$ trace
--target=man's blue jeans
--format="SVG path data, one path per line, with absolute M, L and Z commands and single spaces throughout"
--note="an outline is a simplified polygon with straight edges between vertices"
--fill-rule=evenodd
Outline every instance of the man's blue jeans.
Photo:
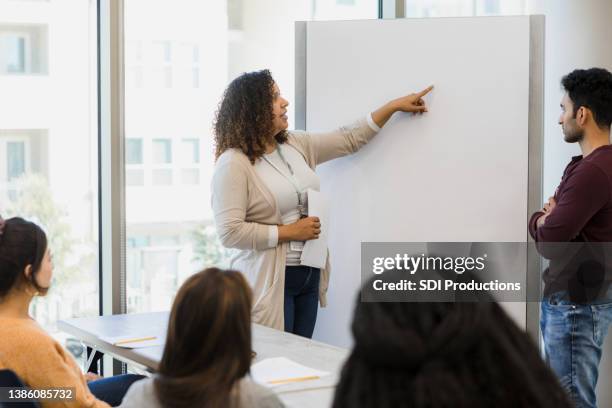
M 285 274 L 284 315 L 284 321 L 285 331 L 291 333 L 305 337 L 311 338 L 314 330 L 318 310 L 319 292 L 320 269 L 306 266 L 287 266 Z
M 591 304 L 583 305 L 570 302 L 564 293 L 556 293 L 547 298 L 543 299 L 541 305 L 541 327 L 545 348 L 546 358 L 550 366 L 557 376 L 562 386 L 566 391 L 577 408 L 589 408 L 596 407 L 596 398 L 595 389 L 598 378 L 598 370 L 604 342 L 609 326 L 612 321 L 612 303 Z

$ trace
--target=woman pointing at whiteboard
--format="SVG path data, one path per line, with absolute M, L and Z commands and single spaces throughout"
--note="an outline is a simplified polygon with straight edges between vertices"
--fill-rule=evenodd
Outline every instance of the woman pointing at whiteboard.
M 315 165 L 356 152 L 372 138 L 395 112 L 425 113 L 427 108 L 423 98 L 432 88 L 392 100 L 370 114 L 352 124 L 327 133 L 313 133 L 301 131 L 288 131 L 287 109 L 288 101 L 281 96 L 280 91 L 268 70 L 242 74 L 232 81 L 225 92 L 215 119 L 216 162 L 212 184 L 212 205 L 216 227 L 221 241 L 225 247 L 238 249 L 231 260 L 231 268 L 243 271 L 253 289 L 253 322 L 306 337 L 311 337 L 315 326 L 318 304 L 326 305 L 326 293 L 329 280 L 329 260 L 323 270 L 299 264 L 303 241 L 317 239 L 321 230 L 319 218 L 306 216 L 305 193 L 309 188 L 319 191 L 319 179 L 315 172 Z

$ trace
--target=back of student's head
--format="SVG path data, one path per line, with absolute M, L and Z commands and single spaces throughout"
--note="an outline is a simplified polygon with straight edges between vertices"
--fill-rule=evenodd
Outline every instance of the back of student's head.
M 33 223 L 17 217 L 4 220 L 0 216 L 0 301 L 13 290 L 28 285 L 32 287 L 37 291 L 44 294 L 48 288 L 41 287 L 38 283 L 36 277 L 41 267 L 47 248 L 47 238 L 44 232 L 40 227 Z M 31 272 L 27 278 L 24 272 L 30 264 Z
M 541 359 L 536 347 L 525 333 L 519 329 L 498 304 L 491 302 L 424 303 L 392 302 L 361 302 L 358 297 L 352 328 L 355 345 L 344 367 L 337 387 L 333 407 L 362 407 L 391 408 L 403 407 L 422 408 L 455 407 L 459 408 L 490 407 L 570 407 L 562 389 L 554 376 Z M 384 273 L 397 274 L 393 271 Z
M 190 277 L 179 289 L 171 311 L 165 348 L 159 368 L 159 375 L 155 381 L 157 397 L 164 407 L 192 407 L 196 406 L 217 407 L 231 407 L 230 395 L 236 382 L 248 373 L 251 361 L 251 314 L 252 293 L 244 277 L 237 271 L 209 268 Z
M 595 121 L 600 128 L 610 128 L 612 121 L 612 73 L 605 69 L 601 68 L 592 68 L 588 69 L 577 69 L 566 75 L 562 80 L 562 85 L 572 101 L 575 115 L 580 107 L 584 107 L 590 109 L 593 114 Z

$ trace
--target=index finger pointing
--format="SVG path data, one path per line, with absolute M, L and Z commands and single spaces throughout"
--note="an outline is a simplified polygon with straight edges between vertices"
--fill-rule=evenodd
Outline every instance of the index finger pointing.
M 416 94 L 420 97 L 422 97 L 429 93 L 434 87 L 433 84 L 422 91 Z

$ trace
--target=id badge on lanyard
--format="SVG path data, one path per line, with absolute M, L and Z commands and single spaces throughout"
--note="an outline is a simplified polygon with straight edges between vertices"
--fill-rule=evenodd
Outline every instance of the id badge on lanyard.
M 264 160 L 291 183 L 295 190 L 298 202 L 297 208 L 299 213 L 299 217 L 303 218 L 307 216 L 307 197 L 305 192 L 301 192 L 293 170 L 291 166 L 285 158 L 279 145 L 277 147 L 277 151 L 281 160 L 287 167 L 292 177 L 288 176 L 266 157 L 264 155 Z M 290 241 L 290 250 L 299 252 L 303 251 L 305 241 Z

